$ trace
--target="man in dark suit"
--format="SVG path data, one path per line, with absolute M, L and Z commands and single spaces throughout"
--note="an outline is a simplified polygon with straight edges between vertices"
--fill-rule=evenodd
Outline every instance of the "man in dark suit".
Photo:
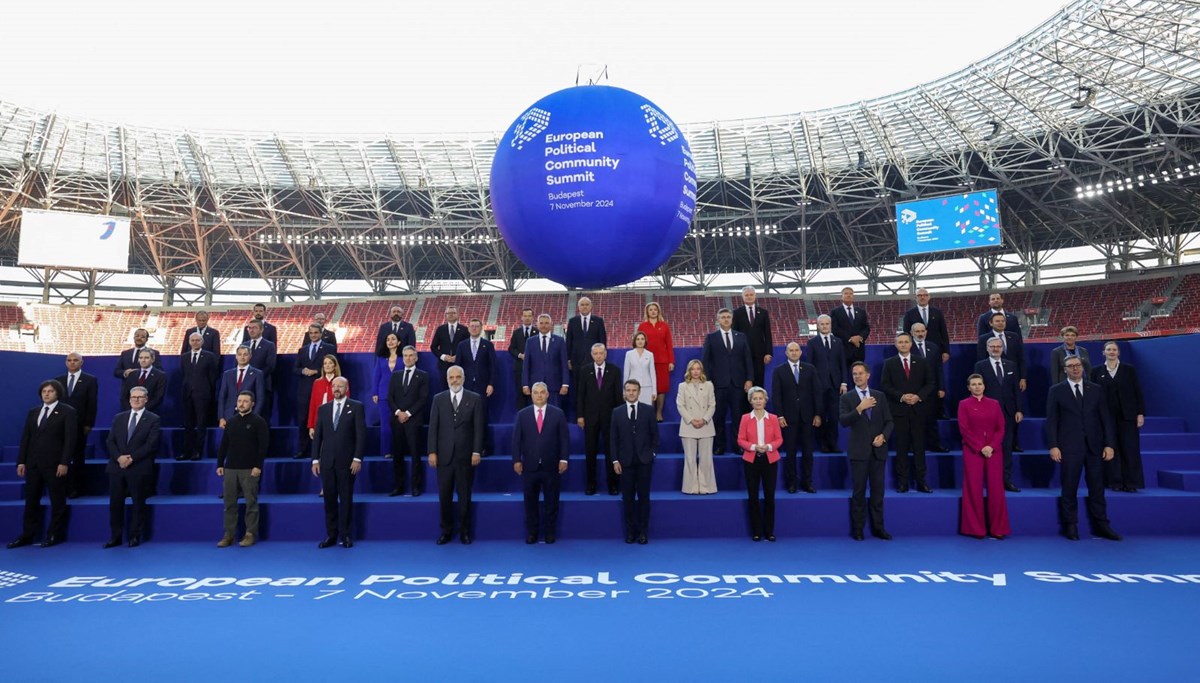
M 468 338 L 458 344 L 455 350 L 455 357 L 459 366 L 463 368 L 465 377 L 464 389 L 480 395 L 485 422 L 489 420 L 489 403 L 495 389 L 496 379 L 496 355 L 493 343 L 484 336 L 482 321 L 476 317 L 468 321 Z M 485 454 L 491 451 L 492 447 L 490 433 L 485 438 Z
M 589 297 L 581 297 L 577 303 L 578 315 L 572 317 L 568 320 L 566 338 L 569 369 L 573 376 L 578 374 L 582 369 L 591 365 L 591 350 L 594 344 L 598 343 L 607 345 L 607 335 L 603 318 L 592 314 L 593 304 Z
M 1107 517 L 1104 490 L 1104 462 L 1113 459 L 1116 434 L 1113 419 L 1107 407 L 1103 387 L 1083 379 L 1083 363 L 1078 357 L 1065 361 L 1067 380 L 1051 387 L 1047 396 L 1046 439 L 1052 461 L 1061 464 L 1061 496 L 1059 500 L 1059 512 L 1064 536 L 1070 540 L 1078 540 L 1078 487 L 1081 474 L 1085 473 L 1088 491 L 1087 508 L 1093 535 L 1118 542 L 1122 537 L 1111 528 Z
M 317 377 L 321 375 L 325 356 L 337 354 L 336 347 L 329 344 L 325 339 L 326 330 L 315 320 L 307 329 L 307 342 L 298 348 L 294 364 L 294 373 L 297 377 L 296 408 L 296 421 L 298 436 L 298 450 L 293 459 L 309 458 L 311 454 L 311 440 L 308 429 L 308 416 L 313 385 Z
M 329 346 L 333 349 L 332 354 L 337 355 L 338 342 L 335 332 L 326 328 L 327 320 L 326 313 L 319 312 L 314 315 L 312 323 L 318 326 L 321 331 L 321 341 Z
M 747 411 L 746 393 L 753 384 L 753 366 L 749 344 L 745 336 L 732 328 L 732 312 L 725 307 L 718 311 L 718 329 L 706 336 L 702 351 L 702 362 L 705 370 L 714 387 L 715 409 L 713 420 L 715 435 L 713 453 L 717 455 L 725 453 L 729 447 L 726 437 L 728 421 L 732 418 L 735 438 L 742 414 Z
M 462 367 L 452 366 L 447 372 L 448 389 L 434 397 L 431 410 L 428 434 L 429 463 L 437 472 L 439 494 L 441 534 L 437 540 L 438 545 L 449 543 L 455 528 L 454 494 L 458 496 L 458 518 L 461 544 L 471 544 L 471 491 L 474 469 L 481 462 L 486 426 L 481 400 L 478 395 L 463 388 L 465 377 Z
M 901 330 L 912 333 L 914 323 L 922 323 L 927 333 L 927 340 L 941 351 L 941 364 L 949 361 L 950 340 L 947 323 L 941 310 L 929 305 L 930 297 L 929 292 L 924 288 L 919 288 L 916 293 L 917 305 L 905 312 L 902 322 Z
M 62 400 L 65 390 L 57 380 L 45 380 L 39 387 L 39 395 L 43 404 L 29 411 L 22 433 L 17 462 L 17 477 L 27 479 L 24 489 L 25 501 L 22 535 L 6 545 L 10 549 L 31 544 L 41 528 L 41 498 L 44 490 L 48 493 L 51 504 L 51 518 L 48 531 L 40 546 L 49 547 L 62 541 L 66 530 L 67 500 L 67 477 L 71 460 L 75 452 L 75 442 L 78 435 L 78 418 L 75 409 Z
M 935 391 L 929 400 L 929 413 L 927 421 L 926 438 L 926 450 L 942 453 L 949 451 L 942 443 L 938 423 L 944 416 L 944 401 L 947 386 L 943 358 L 949 355 L 942 352 L 943 347 L 927 339 L 927 328 L 922 322 L 916 321 L 909 330 L 913 340 L 913 353 L 927 361 L 932 369 L 935 380 Z
M 1005 490 L 1011 492 L 1020 492 L 1012 481 L 1013 457 L 1013 445 L 1019 425 L 1023 419 L 1019 382 L 1020 378 L 1016 364 L 1010 360 L 1003 358 L 1001 340 L 995 337 L 987 341 L 989 357 L 976 363 L 974 372 L 981 375 L 984 379 L 985 395 L 998 401 L 1001 405 L 1005 420 L 1005 432 L 1002 444 L 1003 458 L 1003 476 Z
M 1004 297 L 998 292 L 989 294 L 989 310 L 983 312 L 977 319 L 977 336 L 987 335 L 993 329 L 992 316 L 998 312 L 1005 316 L 1007 330 L 1023 340 L 1023 334 L 1018 316 L 1004 309 Z
M 817 372 L 825 389 L 823 401 L 822 425 L 815 431 L 820 449 L 826 453 L 838 452 L 838 413 L 839 397 L 848 390 L 846 379 L 847 368 L 843 343 L 838 337 L 831 335 L 831 317 L 825 313 L 817 317 L 818 334 L 809 339 L 807 343 L 807 355 Z
M 351 535 L 354 479 L 361 470 L 367 435 L 364 404 L 347 397 L 349 383 L 345 377 L 336 377 L 330 385 L 334 398 L 318 408 L 316 425 L 312 441 L 312 472 L 321 479 L 326 523 L 326 538 L 318 544 L 318 548 L 326 548 L 335 544 L 340 536 L 343 547 L 349 548 L 353 546 Z
M 518 411 L 530 404 L 530 396 L 524 393 L 522 380 L 526 341 L 536 335 L 537 331 L 534 325 L 534 313 L 532 309 L 526 308 L 521 310 L 521 324 L 515 327 L 509 336 L 508 352 L 513 360 L 513 380 L 516 397 L 515 406 Z
M 925 359 L 912 352 L 912 336 L 902 332 L 896 336 L 895 345 L 899 355 L 887 359 L 883 365 L 881 389 L 887 398 L 889 411 L 894 421 L 895 447 L 896 458 L 894 464 L 898 493 L 909 491 L 910 475 L 908 456 L 910 449 L 913 455 L 915 488 L 922 493 L 932 493 L 926 479 L 926 453 L 925 448 L 926 424 L 929 417 L 929 401 L 936 391 L 936 383 L 933 370 Z
M 787 362 L 777 367 L 773 372 L 771 386 L 773 406 L 783 431 L 784 443 L 784 480 L 789 493 L 796 493 L 798 478 L 800 489 L 808 493 L 815 493 L 812 476 L 813 464 L 814 429 L 821 426 L 826 389 L 813 364 L 802 361 L 802 348 L 798 342 L 791 342 L 786 347 Z M 797 450 L 802 454 L 797 478 Z
M 73 352 L 66 356 L 67 373 L 55 379 L 66 388 L 62 400 L 77 411 L 77 432 L 74 451 L 68 475 L 68 498 L 78 498 L 83 492 L 85 480 L 85 451 L 86 441 L 95 424 L 98 404 L 98 381 L 95 376 L 82 371 L 83 359 L 81 354 Z
M 448 368 L 459 363 L 455 355 L 458 344 L 469 336 L 466 326 L 459 322 L 457 308 L 451 304 L 445 310 L 445 318 L 446 322 L 436 328 L 430 346 L 430 351 L 438 361 L 439 374 L 444 376 Z
M 200 460 L 203 449 L 216 395 L 216 383 L 219 376 L 219 357 L 203 348 L 204 339 L 200 332 L 193 332 L 189 338 L 190 350 L 181 354 L 180 367 L 183 378 L 183 408 L 184 442 L 183 451 L 176 456 L 177 460 Z
M 569 372 L 566 345 L 563 338 L 552 334 L 553 324 L 550 315 L 543 313 L 537 317 L 537 333 L 526 341 L 525 354 L 522 370 L 522 392 L 530 396 L 532 384 L 540 381 L 546 384 L 552 395 L 566 396 L 569 391 Z
M 242 391 L 251 391 L 255 396 L 255 411 L 258 415 L 258 406 L 262 403 L 264 380 L 261 372 L 249 365 L 250 349 L 246 346 L 239 346 L 235 352 L 236 366 L 223 373 L 217 401 L 217 414 L 219 427 L 225 429 L 227 420 L 236 413 L 236 397 Z
M 603 464 L 605 468 L 608 493 L 615 496 L 618 492 L 619 479 L 609 464 L 607 453 L 611 450 L 610 431 L 613 409 L 622 403 L 622 373 L 620 368 L 607 362 L 607 350 L 603 344 L 597 343 L 591 349 L 591 363 L 580 368 L 577 377 L 576 405 L 577 425 L 583 429 L 584 439 L 586 475 L 585 480 L 585 495 L 594 495 L 597 487 L 596 463 L 597 457 L 602 451 L 600 444 L 602 438 L 605 443 Z
M 870 332 L 870 324 L 866 311 L 854 304 L 854 290 L 848 286 L 841 290 L 841 305 L 834 307 L 830 312 L 833 335 L 844 341 L 844 348 L 846 359 L 849 364 L 865 360 L 866 343 Z
M 412 483 L 411 496 L 420 496 L 425 486 L 425 468 L 423 460 L 427 452 L 424 446 L 424 429 L 428 412 L 429 388 L 429 378 L 426 372 L 417 368 L 418 353 L 412 345 L 402 348 L 403 370 L 390 375 L 387 398 L 392 421 L 391 425 L 394 480 L 394 489 L 389 493 L 390 497 L 402 495 L 405 488 L 405 459 L 411 459 L 412 469 Z
M 140 352 L 144 349 L 151 350 L 154 368 L 162 369 L 161 361 L 157 350 L 151 348 L 147 345 L 149 334 L 146 329 L 140 328 L 133 332 L 134 347 L 121 353 L 113 372 L 114 378 L 123 379 L 140 370 L 141 366 L 138 359 Z
M 1002 344 L 1003 357 L 1013 361 L 1016 365 L 1019 377 L 1019 388 L 1023 393 L 1026 389 L 1026 368 L 1023 342 L 1020 336 L 1006 328 L 1006 319 L 1003 313 L 992 313 L 990 332 L 980 336 L 977 343 L 977 361 L 988 357 L 987 345 L 989 340 L 993 338 L 999 339 Z
M 139 369 L 125 377 L 122 383 L 122 389 L 120 406 L 124 411 L 129 409 L 129 395 L 132 388 L 138 386 L 143 386 L 148 390 L 149 396 L 147 408 L 153 412 L 160 406 L 165 394 L 167 379 L 166 373 L 159 367 L 155 367 L 154 363 L 158 356 L 149 349 L 144 349 L 138 354 Z
M 208 326 L 209 315 L 205 310 L 200 310 L 195 313 L 195 325 L 185 331 L 180 354 L 188 353 L 192 348 L 190 340 L 192 334 L 199 333 L 202 339 L 201 348 L 213 354 L 219 359 L 221 355 L 221 339 L 220 332 L 214 328 Z
M 893 430 L 893 423 L 886 398 L 881 391 L 869 389 L 868 383 L 870 375 L 865 363 L 859 362 L 852 365 L 851 374 L 855 387 L 841 397 L 839 405 L 839 422 L 850 429 L 847 450 L 852 477 L 851 518 L 851 537 L 861 542 L 868 511 L 866 491 L 869 481 L 870 489 L 869 509 L 873 536 L 890 541 L 892 537 L 886 530 L 884 524 L 884 483 L 887 455 L 887 441 Z
M 160 434 L 160 417 L 146 408 L 148 393 L 144 386 L 131 389 L 129 410 L 118 413 L 114 418 L 107 440 L 109 460 L 105 470 L 109 477 L 110 493 L 109 508 L 111 537 L 102 547 L 111 548 L 121 544 L 124 536 L 125 506 L 126 497 L 132 498 L 132 509 L 128 539 L 128 547 L 140 546 L 146 520 L 145 501 L 152 494 L 155 485 L 153 463 L 159 450 Z
M 624 402 L 613 410 L 611 416 L 609 460 L 616 474 L 620 476 L 624 521 L 626 530 L 625 543 L 646 544 L 650 514 L 650 494 L 652 469 L 659 443 L 658 427 L 653 407 L 639 402 L 641 387 L 637 380 L 632 379 L 623 383 Z
M 260 323 L 261 327 L 261 337 L 277 346 L 278 335 L 276 327 L 265 320 L 265 316 L 266 308 L 265 304 L 258 303 L 254 305 L 252 309 L 252 320 Z M 243 328 L 243 343 L 250 340 L 252 336 L 249 323 Z
M 742 289 L 743 304 L 732 311 L 732 328 L 746 336 L 750 348 L 753 371 L 754 386 L 764 387 L 765 379 L 765 367 L 771 363 L 773 351 L 773 340 L 769 312 L 756 304 L 756 290 L 748 285 Z
M 376 356 L 386 356 L 386 339 L 389 334 L 396 334 L 400 344 L 399 348 L 403 349 L 406 345 L 416 347 L 416 336 L 414 326 L 403 318 L 403 310 L 398 306 L 392 306 L 389 312 L 389 320 L 381 324 L 377 332 L 375 350 Z
M 561 474 L 567 470 L 569 457 L 569 438 L 566 416 L 560 408 L 548 405 L 549 391 L 544 383 L 536 382 L 531 389 L 532 406 L 520 410 L 514 422 L 512 454 L 514 471 L 522 477 L 525 509 L 526 544 L 536 544 L 540 529 L 547 544 L 553 544 L 556 539 L 556 526 Z M 545 502 L 539 506 L 539 492 Z
M 262 397 L 263 401 L 260 409 L 256 403 L 256 413 L 261 415 L 270 422 L 273 405 L 273 376 L 276 370 L 277 358 L 277 349 L 275 343 L 265 336 L 265 330 L 261 321 L 253 320 L 247 324 L 248 336 L 243 345 L 249 347 L 251 354 L 249 364 L 261 372 L 263 377 Z

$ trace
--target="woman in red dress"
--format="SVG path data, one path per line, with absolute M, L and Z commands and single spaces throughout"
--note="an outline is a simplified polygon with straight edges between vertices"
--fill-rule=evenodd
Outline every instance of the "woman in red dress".
M 1005 423 L 1003 412 L 999 402 L 984 395 L 984 381 L 981 375 L 973 374 L 968 379 L 969 396 L 959 402 L 957 417 L 962 440 L 963 462 L 963 484 L 961 522 L 961 534 L 983 539 L 986 534 L 1001 540 L 1011 533 L 1006 504 L 1002 457 Z M 986 522 L 983 491 L 986 482 L 987 493 Z
M 663 409 L 666 396 L 670 389 L 669 373 L 674 370 L 674 355 L 671 329 L 663 317 L 658 302 L 648 302 L 644 309 L 644 321 L 638 325 L 638 331 L 646 335 L 646 349 L 652 353 L 655 363 L 657 397 L 655 402 L 658 422 L 663 422 Z

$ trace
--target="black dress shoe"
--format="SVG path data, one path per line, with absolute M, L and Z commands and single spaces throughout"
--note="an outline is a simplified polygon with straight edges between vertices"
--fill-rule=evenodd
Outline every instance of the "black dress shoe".
M 950 450 L 940 445 L 936 445 L 938 446 L 926 449 L 929 451 L 939 453 L 948 453 Z
M 533 533 L 527 535 L 525 538 L 525 544 L 535 544 L 537 541 L 537 534 Z
M 414 486 L 411 493 L 411 497 L 416 497 L 420 496 L 423 492 L 423 487 L 418 487 Z
M 197 461 L 201 460 L 201 454 L 197 453 L 192 455 L 188 458 L 188 460 L 193 461 Z
M 1069 540 L 1074 541 L 1078 541 L 1079 539 L 1077 524 L 1065 524 L 1063 527 L 1063 536 Z
M 760 542 L 763 538 L 759 535 L 752 535 L 751 540 L 754 542 Z
M 113 548 L 122 544 L 122 539 L 117 537 L 109 539 L 102 547 L 105 549 Z
M 388 497 L 395 497 L 403 495 L 402 489 L 398 488 L 394 488 L 391 492 L 387 493 Z
M 292 456 L 292 459 L 299 460 L 306 459 L 310 457 L 309 455 L 303 452 L 299 452 Z
M 1113 541 L 1122 541 L 1122 536 L 1117 533 L 1108 525 L 1104 525 L 1093 529 L 1093 535 L 1102 538 Z
M 545 544 L 554 544 L 556 541 L 556 537 L 554 533 L 547 533 L 545 536 Z
M 49 535 L 40 543 L 40 547 L 44 548 L 49 547 L 56 545 L 61 542 L 60 538 L 53 535 Z
M 595 494 L 596 492 L 596 487 L 594 486 L 589 486 L 585 488 L 585 495 L 590 496 Z
M 1004 487 L 1005 491 L 1010 492 L 1019 492 L 1022 490 L 1011 482 L 1005 482 Z
M 776 542 L 776 538 L 774 534 L 769 534 L 766 536 L 766 540 L 773 543 Z
M 74 490 L 68 493 L 67 497 L 72 500 L 78 498 L 82 495 L 80 491 Z
M 923 482 L 916 485 L 916 490 L 922 493 L 933 493 L 932 489 L 925 483 Z
M 635 534 L 630 533 L 626 535 L 624 540 L 626 544 L 633 544 L 635 541 Z M 16 547 L 10 544 L 9 548 L 10 547 Z
M 24 546 L 31 545 L 33 541 L 31 537 L 18 537 L 18 538 L 8 543 L 6 547 L 10 549 L 16 548 Z
M 648 539 L 646 533 L 638 534 L 637 541 L 638 544 L 644 545 L 648 543 Z
M 1023 453 L 1024 449 L 1019 446 L 1015 445 L 1014 444 L 1013 449 L 1012 449 L 1014 453 Z
M 183 461 L 188 459 L 188 457 L 184 454 L 180 454 L 173 457 L 177 461 Z
M 460 542 L 464 545 L 470 545 L 473 540 L 469 533 L 463 532 L 460 536 Z
M 318 548 L 327 548 L 332 546 L 336 544 L 336 538 L 331 536 L 318 543 Z
M 800 490 L 806 493 L 815 494 L 816 490 L 811 483 L 806 483 L 801 486 Z
M 884 529 L 881 528 L 872 530 L 872 535 L 882 540 L 889 541 L 894 537 Z
M 141 544 L 141 540 L 139 536 L 134 536 L 129 539 L 127 546 L 131 548 L 137 547 Z
M 906 493 L 910 490 L 908 484 L 899 484 L 896 489 L 897 493 Z
M 853 530 L 850 535 L 853 540 L 858 541 L 864 541 L 864 535 L 861 530 Z
M 341 545 L 345 548 L 353 548 L 353 542 L 350 536 L 347 535 L 342 538 Z
M 794 483 L 787 486 L 787 490 L 789 494 L 793 494 L 797 493 L 797 487 Z
M 619 494 L 619 490 L 616 488 L 609 488 L 608 493 L 611 496 L 615 496 Z
M 451 539 L 451 534 L 447 533 L 443 533 L 437 538 L 436 543 L 438 545 L 444 545 L 448 543 Z

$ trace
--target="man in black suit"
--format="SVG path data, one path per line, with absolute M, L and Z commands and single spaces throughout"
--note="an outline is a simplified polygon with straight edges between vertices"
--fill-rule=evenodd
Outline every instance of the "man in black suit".
M 908 456 L 910 449 L 913 455 L 915 488 L 922 493 L 933 493 L 926 481 L 926 457 L 925 445 L 926 425 L 929 414 L 929 399 L 936 393 L 936 383 L 933 371 L 928 362 L 912 352 L 912 336 L 902 332 L 896 336 L 895 345 L 899 355 L 887 359 L 883 366 L 881 388 L 888 400 L 889 412 L 894 420 L 895 454 L 894 468 L 897 479 L 897 492 L 902 493 L 909 491 L 910 475 Z
M 482 403 L 478 395 L 463 388 L 465 375 L 461 367 L 451 366 L 446 375 L 448 388 L 434 397 L 431 409 L 428 436 L 429 465 L 435 468 L 438 480 L 441 534 L 437 540 L 437 545 L 444 545 L 451 539 L 455 526 L 454 494 L 458 496 L 458 518 L 461 544 L 471 544 L 471 490 L 475 468 L 481 462 L 486 426 Z
M 950 340 L 947 323 L 941 310 L 929 305 L 930 297 L 929 292 L 924 288 L 919 288 L 916 293 L 917 305 L 906 312 L 903 317 L 901 330 L 911 333 L 914 324 L 921 323 L 927 332 L 927 340 L 941 351 L 941 364 L 949 361 Z
M 158 357 L 151 349 L 144 349 L 138 354 L 139 369 L 125 377 L 122 383 L 122 389 L 120 406 L 124 410 L 128 410 L 130 406 L 129 397 L 131 389 L 138 386 L 146 387 L 148 393 L 148 405 L 145 407 L 153 413 L 159 406 L 164 398 L 167 382 L 166 373 L 159 367 L 153 366 Z
M 24 489 L 25 501 L 22 535 L 6 545 L 10 549 L 31 544 L 41 528 L 41 498 L 44 490 L 48 493 L 51 504 L 51 518 L 48 531 L 40 546 L 49 547 L 62 541 L 66 530 L 67 500 L 67 477 L 78 434 L 78 418 L 75 409 L 62 400 L 65 390 L 57 380 L 46 380 L 38 387 L 42 405 L 29 411 L 22 433 L 17 462 L 17 477 L 27 479 Z
M 509 337 L 508 351 L 513 360 L 513 377 L 516 396 L 515 406 L 518 411 L 530 404 L 530 396 L 525 394 L 523 390 L 522 373 L 525 356 L 524 352 L 527 340 L 538 333 L 534 325 L 534 313 L 532 309 L 526 308 L 521 310 L 521 324 L 515 327 Z
M 77 432 L 74 451 L 68 475 L 68 498 L 74 499 L 80 496 L 84 488 L 85 478 L 85 451 L 86 441 L 95 424 L 97 415 L 98 395 L 98 381 L 95 376 L 82 371 L 83 359 L 80 353 L 72 352 L 66 356 L 67 373 L 55 379 L 65 387 L 65 393 L 62 400 L 77 411 Z
M 581 367 L 577 375 L 576 407 L 577 423 L 584 433 L 585 462 L 585 495 L 594 495 L 597 487 L 596 463 L 597 457 L 602 451 L 600 444 L 601 438 L 605 440 L 604 459 L 608 495 L 617 495 L 620 480 L 609 464 L 607 453 L 611 451 L 610 430 L 613 411 L 622 401 L 622 372 L 620 368 L 606 362 L 607 350 L 603 344 L 597 343 L 591 349 L 591 362 L 586 366 Z
M 973 371 L 984 378 L 985 395 L 998 401 L 1001 405 L 1005 420 L 1005 432 L 1002 444 L 1004 488 L 1010 492 L 1020 492 L 1012 481 L 1013 457 L 1013 445 L 1019 425 L 1023 419 L 1019 384 L 1020 376 L 1016 365 L 1013 361 L 1003 358 L 1002 340 L 995 337 L 987 341 L 988 358 L 977 362 Z
M 779 417 L 784 439 L 784 480 L 789 493 L 796 493 L 799 478 L 799 488 L 807 493 L 815 493 L 812 476 L 813 464 L 814 429 L 821 427 L 826 389 L 814 366 L 802 360 L 802 348 L 798 342 L 791 342 L 786 347 L 787 362 L 777 367 L 773 372 L 771 385 L 775 415 Z M 797 478 L 797 450 L 803 453 Z
M 411 459 L 412 471 L 412 483 L 411 496 L 420 496 L 425 486 L 425 469 L 423 461 L 426 451 L 424 445 L 424 429 L 428 410 L 429 388 L 429 378 L 426 372 L 416 367 L 418 356 L 416 349 L 412 345 L 402 348 L 403 370 L 390 375 L 387 399 L 392 418 L 391 430 L 392 436 L 391 451 L 393 455 L 394 489 L 389 493 L 390 497 L 402 495 L 405 488 L 405 458 Z
M 154 459 L 159 452 L 160 432 L 160 420 L 158 415 L 147 409 L 148 392 L 145 387 L 136 386 L 130 392 L 130 409 L 115 415 L 107 440 L 109 458 L 105 473 L 109 474 L 110 496 L 109 504 L 111 537 L 102 547 L 111 548 L 121 544 L 124 535 L 125 497 L 133 499 L 128 540 L 129 548 L 140 545 L 146 520 L 145 501 L 154 491 Z
M 992 316 L 997 313 L 1004 314 L 1006 321 L 1006 329 L 1023 340 L 1023 334 L 1018 317 L 1014 314 L 1005 310 L 1003 296 L 998 292 L 989 294 L 989 309 L 981 314 L 977 320 L 977 336 L 984 336 L 993 330 Z
M 992 314 L 990 331 L 980 336 L 977 343 L 977 361 L 988 357 L 987 343 L 990 339 L 995 338 L 1001 340 L 1003 357 L 1013 361 L 1016 365 L 1019 377 L 1019 388 L 1023 393 L 1026 389 L 1026 366 L 1022 340 L 1020 335 L 1008 330 L 1004 313 L 997 312 Z
M 386 339 L 389 334 L 396 334 L 401 349 L 407 346 L 416 347 L 416 336 L 414 326 L 403 318 L 403 311 L 400 306 L 392 306 L 389 311 L 389 319 L 381 324 L 377 332 L 375 350 L 376 356 L 386 356 Z
M 276 369 L 277 359 L 277 349 L 275 343 L 266 337 L 264 323 L 256 319 L 250 321 L 247 326 L 248 336 L 243 345 L 249 347 L 251 354 L 249 364 L 261 372 L 263 376 L 263 400 L 260 409 L 256 408 L 256 412 L 261 415 L 270 422 L 273 404 L 273 390 L 274 386 L 273 377 Z
M 732 312 L 726 308 L 718 310 L 718 329 L 706 336 L 702 351 L 702 361 L 704 368 L 714 387 L 715 409 L 713 420 L 715 432 L 714 455 L 724 454 L 728 449 L 726 431 L 729 419 L 732 418 L 735 438 L 742 414 L 748 411 L 746 393 L 753 384 L 753 367 L 750 348 L 745 335 L 732 329 Z
M 574 375 L 578 374 L 582 369 L 591 365 L 591 350 L 596 343 L 607 345 L 607 335 L 603 318 L 593 314 L 593 304 L 589 297 L 581 297 L 577 303 L 578 315 L 572 317 L 568 320 L 566 338 L 569 371 Z
M 1104 462 L 1113 460 L 1116 435 L 1113 419 L 1107 407 L 1103 387 L 1083 379 L 1083 362 L 1078 358 L 1070 358 L 1064 364 L 1068 380 L 1051 387 L 1047 396 L 1046 439 L 1052 461 L 1061 464 L 1061 496 L 1059 500 L 1059 512 L 1064 536 L 1070 540 L 1078 540 L 1078 487 L 1081 474 L 1085 472 L 1088 491 L 1087 510 L 1094 535 L 1118 542 L 1122 537 L 1112 529 L 1107 518 L 1104 490 Z
M 324 334 L 328 331 L 315 321 L 307 329 L 307 342 L 298 348 L 294 364 L 294 373 L 297 377 L 296 408 L 296 421 L 298 433 L 298 450 L 293 459 L 301 459 L 310 457 L 311 441 L 307 423 L 313 384 L 321 374 L 325 357 L 329 355 L 336 355 L 336 347 L 326 343 Z
M 944 417 L 944 400 L 946 393 L 945 365 L 942 359 L 949 355 L 942 352 L 943 347 L 927 339 L 927 327 L 918 320 L 912 324 L 909 330 L 913 340 L 913 353 L 927 361 L 932 369 L 935 380 L 935 392 L 928 401 L 929 409 L 926 433 L 926 450 L 942 453 L 949 451 L 942 443 L 937 422 Z
M 652 469 L 659 443 L 658 427 L 653 407 L 639 402 L 641 387 L 637 380 L 631 379 L 623 384 L 624 403 L 613 409 L 611 416 L 609 460 L 616 474 L 620 476 L 624 521 L 626 530 L 625 543 L 646 544 L 650 514 L 650 494 Z
M 838 413 L 839 397 L 847 392 L 848 388 L 846 380 L 847 367 L 843 342 L 837 337 L 832 335 L 830 315 L 824 314 L 817 317 L 818 334 L 809 339 L 807 343 L 807 355 L 817 372 L 825 389 L 825 393 L 821 405 L 823 405 L 822 422 L 816 433 L 820 448 L 825 453 L 838 452 Z
M 321 341 L 331 347 L 333 355 L 337 354 L 338 341 L 335 332 L 326 328 L 327 320 L 326 313 L 319 312 L 314 315 L 312 323 L 318 326 L 321 331 Z
M 265 316 L 266 308 L 265 304 L 260 303 L 254 305 L 252 309 L 252 321 L 256 321 L 260 323 L 261 327 L 261 337 L 277 346 L 277 328 L 272 324 L 265 320 Z M 243 343 L 249 342 L 252 337 L 249 323 L 243 328 Z
M 430 352 L 437 358 L 439 373 L 443 376 L 452 365 L 456 365 L 458 361 L 455 355 L 458 344 L 468 338 L 469 334 L 467 327 L 459 322 L 458 312 L 456 306 L 450 305 L 445 310 L 445 323 L 437 327 L 430 344 Z
M 750 348 L 753 370 L 754 386 L 765 387 L 765 367 L 771 363 L 773 351 L 773 340 L 769 312 L 756 304 L 756 290 L 748 285 L 742 289 L 743 304 L 732 311 L 732 327 L 746 336 Z
M 141 351 L 145 349 L 152 353 L 153 365 L 160 370 L 162 369 L 161 361 L 157 350 L 151 348 L 147 345 L 149 334 L 146 329 L 140 328 L 133 332 L 134 347 L 121 353 L 113 372 L 114 378 L 123 379 L 140 370 L 141 366 L 138 359 Z
M 834 307 L 830 312 L 833 335 L 844 341 L 844 349 L 847 363 L 851 364 L 865 360 L 865 350 L 870 331 L 870 324 L 866 311 L 854 304 L 854 290 L 850 287 L 844 287 L 841 292 L 841 305 Z
M 321 479 L 326 523 L 326 538 L 318 544 L 318 548 L 326 548 L 335 544 L 340 536 L 343 547 L 349 548 L 353 546 L 351 535 L 354 479 L 361 469 L 367 435 L 364 404 L 347 397 L 349 383 L 345 377 L 336 377 L 331 384 L 333 399 L 319 407 L 312 443 L 312 474 Z
M 176 456 L 176 460 L 200 460 L 205 443 L 207 431 L 214 409 L 216 393 L 216 383 L 219 376 L 219 359 L 215 354 L 203 348 L 204 339 L 200 332 L 194 332 L 189 336 L 190 350 L 181 354 L 180 367 L 183 378 L 184 442 L 183 451 Z
M 881 391 L 869 389 L 868 383 L 870 375 L 865 363 L 859 362 L 852 365 L 851 374 L 855 388 L 842 396 L 839 405 L 839 422 L 850 429 L 847 450 L 852 476 L 851 518 L 851 537 L 861 542 L 868 511 L 866 492 L 868 481 L 870 486 L 869 509 L 873 536 L 890 541 L 892 537 L 886 530 L 884 524 L 884 480 L 888 450 L 887 443 L 894 426 L 885 396 Z
M 192 348 L 190 340 L 192 334 L 199 333 L 202 339 L 201 348 L 213 354 L 219 359 L 221 355 L 221 339 L 220 332 L 214 328 L 208 326 L 209 315 L 205 310 L 200 310 L 195 313 L 195 326 L 187 329 L 182 342 L 180 354 L 188 353 Z
M 556 525 L 561 475 L 567 471 L 569 456 L 569 438 L 566 416 L 560 408 L 548 405 L 549 391 L 544 383 L 536 382 L 531 389 L 532 405 L 521 410 L 514 421 L 512 455 L 514 471 L 522 477 L 525 509 L 526 544 L 536 543 L 541 529 L 547 544 L 553 544 L 556 539 Z M 539 491 L 545 502 L 539 506 Z

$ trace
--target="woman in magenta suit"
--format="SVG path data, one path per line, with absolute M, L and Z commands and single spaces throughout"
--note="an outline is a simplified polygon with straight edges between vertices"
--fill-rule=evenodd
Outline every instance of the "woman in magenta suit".
M 663 410 L 666 396 L 670 389 L 669 373 L 674 370 L 674 356 L 671 329 L 663 317 L 661 309 L 657 301 L 645 304 L 643 321 L 636 330 L 646 335 L 646 349 L 653 355 L 656 378 L 657 397 L 655 401 L 658 422 L 663 422 Z
M 982 376 L 973 373 L 968 379 L 969 396 L 958 404 L 958 423 L 962 439 L 963 463 L 963 485 L 961 519 L 961 534 L 981 539 L 988 535 L 1001 540 L 1011 533 L 1005 495 L 1002 450 L 1005 428 L 1004 416 L 999 402 L 984 395 L 984 382 Z M 986 522 L 983 494 L 985 483 L 987 491 Z
M 755 386 L 749 390 L 748 396 L 752 411 L 742 416 L 736 442 L 743 451 L 743 465 L 747 487 L 752 540 L 758 542 L 764 537 L 772 543 L 776 540 L 774 533 L 774 500 L 779 452 L 783 439 L 778 417 L 766 411 L 767 393 L 763 388 Z M 758 493 L 760 482 L 763 492 L 761 508 Z

